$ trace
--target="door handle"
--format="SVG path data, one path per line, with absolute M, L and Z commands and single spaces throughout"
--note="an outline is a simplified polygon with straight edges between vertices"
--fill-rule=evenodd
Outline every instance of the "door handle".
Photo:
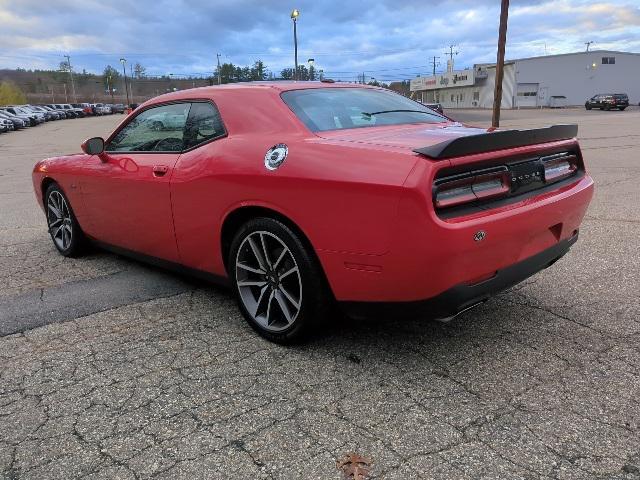
M 157 177 L 161 177 L 165 175 L 168 171 L 168 167 L 165 165 L 156 165 L 154 166 L 153 167 L 153 175 Z

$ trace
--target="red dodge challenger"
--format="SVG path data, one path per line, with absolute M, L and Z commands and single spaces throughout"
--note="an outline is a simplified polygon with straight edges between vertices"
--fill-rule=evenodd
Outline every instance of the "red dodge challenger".
M 84 153 L 47 159 L 36 164 L 33 174 L 35 193 L 46 215 L 50 236 L 61 255 L 77 256 L 88 241 L 117 252 L 229 284 L 248 323 L 264 337 L 277 342 L 292 342 L 324 321 L 329 306 L 335 302 L 353 316 L 410 314 L 447 320 L 552 264 L 566 253 L 578 237 L 578 229 L 593 193 L 593 180 L 586 174 L 574 124 L 527 130 L 490 130 L 462 125 L 389 90 L 358 85 L 318 82 L 237 84 L 193 89 L 159 96 L 138 107 L 107 139 L 91 138 L 81 146 Z

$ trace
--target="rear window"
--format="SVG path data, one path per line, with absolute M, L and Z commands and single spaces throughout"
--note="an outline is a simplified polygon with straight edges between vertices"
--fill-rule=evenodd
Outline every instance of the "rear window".
M 616 94 L 613 96 L 617 99 L 623 100 L 627 100 L 628 98 L 627 94 Z
M 447 119 L 421 104 L 389 91 L 364 88 L 320 88 L 316 89 L 295 90 L 284 92 L 281 96 L 285 103 L 310 130 L 316 132 L 321 131 L 416 123 L 438 123 L 447 121 Z

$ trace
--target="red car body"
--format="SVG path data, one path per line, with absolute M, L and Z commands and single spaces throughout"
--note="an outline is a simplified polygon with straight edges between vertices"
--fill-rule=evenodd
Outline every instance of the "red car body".
M 593 182 L 585 171 L 577 139 L 569 138 L 512 147 L 500 145 L 493 149 L 436 159 L 414 151 L 472 134 L 489 132 L 450 121 L 311 132 L 281 98 L 282 92 L 314 88 L 368 88 L 362 86 L 306 82 L 241 84 L 185 90 L 157 97 L 140 106 L 123 124 L 151 106 L 173 101 L 206 100 L 216 104 L 227 132 L 225 136 L 184 153 L 108 153 L 101 155 L 78 154 L 42 160 L 34 167 L 33 180 L 37 200 L 43 205 L 43 193 L 48 182 L 57 181 L 71 202 L 82 231 L 89 237 L 104 244 L 226 279 L 227 227 L 258 212 L 287 220 L 305 236 L 318 258 L 335 299 L 355 314 L 368 312 L 367 305 L 404 304 L 417 307 L 426 301 L 435 317 L 449 317 L 547 266 L 565 253 L 576 238 L 578 229 L 593 194 Z M 477 209 L 444 216 L 434 205 L 434 186 L 442 175 L 568 151 L 576 160 L 578 172 L 564 182 Z M 277 171 L 264 168 L 265 151 L 280 143 L 288 145 L 288 158 Z M 428 303 L 436 297 L 445 302 Z

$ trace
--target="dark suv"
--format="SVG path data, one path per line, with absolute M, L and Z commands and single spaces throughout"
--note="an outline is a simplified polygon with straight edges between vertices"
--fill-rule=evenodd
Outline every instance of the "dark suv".
M 585 102 L 585 109 L 590 110 L 593 108 L 598 108 L 601 110 L 605 110 L 618 109 L 622 111 L 629 106 L 628 94 L 598 94 Z

